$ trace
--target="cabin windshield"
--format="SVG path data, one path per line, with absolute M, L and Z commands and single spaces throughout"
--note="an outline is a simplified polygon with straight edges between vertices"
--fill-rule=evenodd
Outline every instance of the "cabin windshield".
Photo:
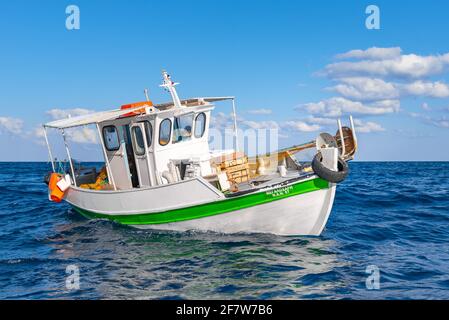
M 187 115 L 183 115 L 174 118 L 173 144 L 182 141 L 190 140 L 192 136 L 193 116 L 193 114 L 189 114 Z

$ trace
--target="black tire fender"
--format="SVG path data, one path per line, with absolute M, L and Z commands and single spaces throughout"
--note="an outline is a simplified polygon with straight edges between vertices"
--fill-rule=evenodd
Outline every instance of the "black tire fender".
M 346 162 L 340 157 L 338 159 L 338 166 L 337 164 L 338 171 L 334 171 L 329 169 L 322 164 L 322 157 L 321 153 L 317 153 L 314 158 L 312 162 L 312 168 L 315 173 L 321 178 L 329 182 L 334 183 L 339 183 L 345 180 L 349 173 L 349 168 Z
M 44 177 L 43 182 L 48 185 L 49 185 L 50 177 L 52 173 L 53 172 L 48 172 Z

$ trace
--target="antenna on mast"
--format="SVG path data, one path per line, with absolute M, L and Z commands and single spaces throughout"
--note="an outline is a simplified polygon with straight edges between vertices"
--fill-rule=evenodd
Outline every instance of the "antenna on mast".
M 164 69 L 162 73 L 163 77 L 163 82 L 160 86 L 170 92 L 175 107 L 179 108 L 183 107 L 181 105 L 181 103 L 176 90 L 175 86 L 179 84 L 171 80 L 171 78 L 169 74 L 168 74 Z
M 150 101 L 148 93 L 148 89 L 146 88 L 145 87 L 144 92 L 145 96 L 148 103 Z

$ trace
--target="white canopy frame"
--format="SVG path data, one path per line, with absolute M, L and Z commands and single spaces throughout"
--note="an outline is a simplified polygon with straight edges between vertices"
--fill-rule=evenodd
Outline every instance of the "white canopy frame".
M 56 167 L 50 143 L 49 144 L 47 129 L 57 129 L 61 131 L 64 141 L 66 151 L 70 165 L 74 185 L 77 186 L 75 172 L 68 144 L 65 133 L 65 129 L 85 126 L 90 125 L 95 125 L 98 133 L 108 175 L 115 191 L 117 189 L 113 175 L 108 158 L 106 149 L 102 133 L 100 129 L 100 123 L 110 120 L 116 119 L 124 115 L 137 111 L 141 111 L 146 106 L 137 106 L 139 107 L 124 109 L 119 109 L 108 111 L 99 112 L 73 117 L 53 121 L 43 125 L 44 132 L 44 136 L 48 151 L 53 172 L 56 172 Z M 225 96 L 223 97 L 209 97 L 193 98 L 179 101 L 179 105 L 183 105 L 187 106 L 192 105 L 203 105 L 208 103 L 228 100 L 232 100 L 232 111 L 235 146 L 237 152 L 239 148 L 237 118 L 235 102 L 235 96 Z M 170 101 L 169 103 L 157 104 L 153 106 L 159 109 L 165 109 L 173 107 L 176 107 L 176 103 Z M 148 107 L 152 106 L 149 103 Z
M 93 113 L 75 117 L 71 117 L 51 122 L 43 125 L 44 135 L 48 150 L 53 172 L 56 172 L 56 168 L 50 144 L 48 139 L 47 130 L 48 128 L 57 129 L 61 131 L 63 138 L 66 151 L 70 165 L 74 187 L 77 187 L 76 177 L 72 159 L 65 133 L 65 129 L 85 126 L 90 125 L 95 125 L 98 133 L 108 176 L 115 190 L 117 189 L 110 165 L 105 147 L 104 140 L 99 125 L 102 122 L 115 119 L 131 112 L 140 110 L 144 107 L 140 106 L 135 108 L 123 109 Z

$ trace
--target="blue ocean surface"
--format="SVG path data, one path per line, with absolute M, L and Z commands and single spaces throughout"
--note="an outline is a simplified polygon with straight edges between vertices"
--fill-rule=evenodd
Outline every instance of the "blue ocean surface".
M 43 176 L 50 169 L 47 163 L 0 163 L 0 299 L 255 299 L 449 299 L 449 163 L 435 162 L 352 162 L 350 177 L 338 186 L 335 204 L 328 223 L 321 237 L 282 237 L 273 235 L 253 234 L 226 235 L 218 233 L 142 231 L 103 220 L 87 220 L 71 210 L 67 204 L 56 204 L 48 201 Z M 79 289 L 65 286 L 73 266 L 79 270 Z

